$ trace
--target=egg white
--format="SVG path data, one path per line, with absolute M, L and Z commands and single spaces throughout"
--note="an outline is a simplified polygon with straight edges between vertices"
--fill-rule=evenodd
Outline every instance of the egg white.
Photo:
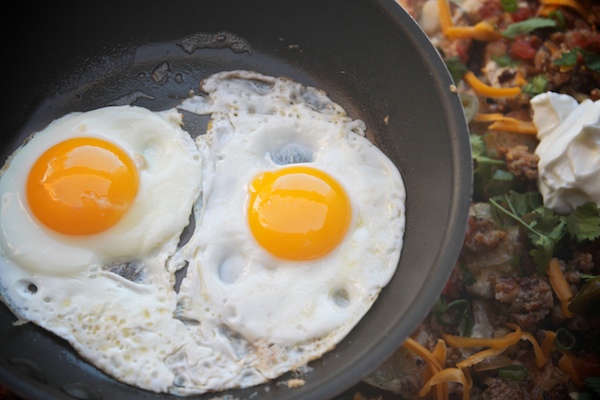
M 13 154 L 3 169 L 0 184 L 2 207 L 0 214 L 0 298 L 22 322 L 30 321 L 68 341 L 86 360 L 120 381 L 155 392 L 178 392 L 178 382 L 185 381 L 187 370 L 181 366 L 184 359 L 186 366 L 201 359 L 207 372 L 194 391 L 203 392 L 213 385 L 211 375 L 221 380 L 238 373 L 239 368 L 215 349 L 198 345 L 180 320 L 174 318 L 177 301 L 174 289 L 174 270 L 167 269 L 166 263 L 177 247 L 182 230 L 188 225 L 192 206 L 199 194 L 201 178 L 200 155 L 192 139 L 181 128 L 181 115 L 173 109 L 159 114 L 142 108 L 125 106 L 104 108 L 83 113 L 70 114 L 52 123 L 45 129 L 35 134 Z M 25 195 L 25 182 L 32 163 L 47 149 L 58 142 L 80 136 L 99 136 L 120 145 L 135 160 L 140 172 L 140 188 L 133 207 L 115 226 L 101 233 L 84 237 L 57 234 L 38 223 L 30 214 Z
M 202 326 L 195 334 L 199 342 L 208 341 L 208 337 L 233 351 L 241 364 L 248 366 L 250 372 L 234 383 L 247 386 L 302 366 L 331 349 L 351 330 L 371 306 L 395 272 L 401 252 L 405 221 L 405 190 L 399 171 L 385 155 L 364 137 L 365 126 L 362 121 L 349 118 L 343 109 L 322 92 L 285 79 L 279 79 L 245 71 L 217 73 L 205 80 L 202 87 L 209 95 L 190 99 L 180 106 L 187 111 L 212 115 L 208 133 L 196 139 L 203 156 L 203 193 L 196 208 L 198 222 L 192 238 L 170 261 L 179 265 L 188 263 L 188 272 L 179 294 L 179 315 Z M 285 167 L 291 163 L 301 163 L 327 172 L 345 187 L 354 209 L 353 221 L 347 236 L 335 250 L 321 259 L 310 261 L 286 261 L 275 258 L 257 244 L 249 229 L 246 212 L 249 184 L 258 173 Z
M 121 106 L 103 108 L 83 113 L 71 113 L 53 122 L 47 127 L 30 138 L 27 143 L 15 152 L 5 167 L 0 182 L 0 196 L 2 200 L 0 219 L 0 242 L 4 253 L 11 261 L 32 272 L 65 275 L 104 265 L 114 261 L 128 261 L 133 257 L 144 256 L 177 235 L 189 222 L 189 211 L 199 192 L 200 170 L 200 154 L 188 134 L 180 128 L 181 116 L 175 111 L 161 114 L 139 107 Z M 26 188 L 27 176 L 33 164 L 47 149 L 60 142 L 82 136 L 104 138 L 122 147 L 136 163 L 139 170 L 140 184 L 137 197 L 130 209 L 117 224 L 105 231 L 94 235 L 74 236 L 57 233 L 47 228 L 33 217 L 26 198 Z

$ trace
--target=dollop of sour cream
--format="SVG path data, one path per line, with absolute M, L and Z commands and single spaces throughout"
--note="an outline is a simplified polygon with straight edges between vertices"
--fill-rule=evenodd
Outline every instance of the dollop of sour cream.
M 538 167 L 539 172 L 538 187 L 543 197 L 545 206 L 560 214 L 567 214 L 579 206 L 588 202 L 594 202 L 600 206 L 600 101 L 586 100 L 580 103 L 571 96 L 547 91 L 530 99 L 533 110 L 533 121 L 538 130 L 537 136 L 540 141 L 535 152 L 540 157 Z

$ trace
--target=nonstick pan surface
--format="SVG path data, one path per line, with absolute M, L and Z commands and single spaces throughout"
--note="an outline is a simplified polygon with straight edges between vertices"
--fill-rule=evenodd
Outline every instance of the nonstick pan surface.
M 464 237 L 471 187 L 471 161 L 467 127 L 458 95 L 452 89 L 452 80 L 439 56 L 418 26 L 396 3 L 390 0 L 209 1 L 81 2 L 67 6 L 62 3 L 15 4 L 15 25 L 5 23 L 5 67 L 2 118 L 2 155 L 5 160 L 27 136 L 68 112 L 85 111 L 111 104 L 133 104 L 155 110 L 170 109 L 199 88 L 200 80 L 215 72 L 241 68 L 275 76 L 287 76 L 299 82 L 325 90 L 332 99 L 342 105 L 351 117 L 364 120 L 368 128 L 368 137 L 394 161 L 403 176 L 407 192 L 407 221 L 404 246 L 396 275 L 363 320 L 335 349 L 310 364 L 307 372 L 300 376 L 306 384 L 290 390 L 284 382 L 294 376 L 292 372 L 264 386 L 193 397 L 207 400 L 230 394 L 237 399 L 326 399 L 338 396 L 384 362 L 416 328 L 438 297 L 453 268 Z M 115 381 L 80 358 L 67 343 L 32 324 L 14 325 L 15 317 L 3 305 L 0 309 L 0 382 L 26 399 L 172 399 L 176 396 L 146 392 Z M 187 127 L 193 135 L 202 133 L 206 120 L 187 120 Z

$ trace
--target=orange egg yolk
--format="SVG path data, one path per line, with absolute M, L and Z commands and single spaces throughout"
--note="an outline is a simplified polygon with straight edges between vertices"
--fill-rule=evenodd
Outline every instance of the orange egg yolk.
M 349 227 L 352 217 L 351 205 L 345 190 L 334 178 L 322 171 L 306 166 L 292 166 L 258 175 L 252 182 L 249 189 L 250 193 L 248 212 L 249 226 L 255 238 L 263 248 L 275 256 L 289 260 L 312 260 L 326 255 L 342 241 Z
M 129 209 L 136 197 L 139 185 L 139 176 L 134 162 L 124 150 L 112 143 L 96 138 L 83 137 L 64 141 L 48 149 L 35 163 L 30 172 L 27 183 L 27 197 L 30 208 L 37 219 L 55 232 L 71 235 L 88 235 L 102 232 L 117 223 Z

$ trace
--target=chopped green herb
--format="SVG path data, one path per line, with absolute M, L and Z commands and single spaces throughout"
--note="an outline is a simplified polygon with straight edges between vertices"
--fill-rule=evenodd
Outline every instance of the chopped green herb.
M 600 55 L 593 52 L 587 51 L 578 47 L 566 52 L 562 53 L 560 58 L 554 60 L 554 64 L 559 66 L 570 67 L 575 66 L 578 58 L 578 54 L 582 54 L 585 65 L 590 69 L 597 72 L 600 72 Z
M 592 376 L 594 377 L 589 377 L 584 379 L 585 385 L 589 387 L 591 389 L 598 395 L 600 395 L 600 376 Z
M 486 188 L 486 194 L 489 196 L 495 196 L 500 195 L 508 191 L 512 186 L 514 179 L 514 175 L 507 171 L 500 169 L 496 169 L 493 174 Z
M 554 64 L 560 66 L 564 66 L 568 67 L 573 66 L 576 64 L 579 51 L 579 49 L 573 49 L 569 51 L 562 53 L 560 58 L 553 61 Z
M 590 69 L 597 72 L 600 72 L 600 54 L 589 52 L 584 51 L 583 53 L 586 66 Z
M 521 381 L 525 379 L 528 374 L 528 370 L 524 365 L 520 364 L 511 364 L 504 367 L 498 368 L 498 376 L 502 379 L 514 381 Z
M 439 325 L 446 327 L 458 328 L 463 323 L 463 336 L 470 336 L 472 331 L 473 323 L 470 310 L 471 307 L 469 302 L 464 299 L 455 300 L 447 304 L 444 296 L 441 296 L 436 302 L 432 310 L 432 314 Z
M 492 59 L 498 66 L 503 67 L 511 67 L 517 65 L 517 62 L 507 54 L 502 54 L 504 55 L 496 56 L 492 56 Z
M 504 32 L 502 33 L 504 37 L 510 38 L 514 38 L 520 35 L 529 33 L 537 29 L 543 28 L 556 27 L 557 25 L 556 21 L 552 19 L 548 18 L 534 17 L 529 19 L 508 25 Z
M 595 278 L 599 278 L 600 276 L 600 275 L 594 275 L 584 274 L 580 274 L 580 279 L 584 281 L 587 281 Z
M 565 28 L 565 19 L 564 15 L 561 10 L 554 10 L 556 11 L 552 11 L 549 15 L 549 18 L 556 20 L 557 24 L 557 28 L 561 29 L 561 30 Z
M 518 10 L 518 5 L 517 0 L 501 0 L 502 9 L 507 12 L 512 13 Z
M 475 282 L 476 284 L 476 279 L 472 272 L 465 266 L 461 264 L 461 275 L 462 283 L 467 286 L 472 286 Z
M 471 143 L 472 155 L 474 162 L 474 194 L 486 198 L 492 196 L 500 195 L 511 188 L 514 176 L 510 173 L 501 169 L 505 165 L 505 161 L 492 158 L 488 155 L 488 151 L 482 136 L 478 135 L 470 135 Z
M 462 79 L 464 75 L 468 70 L 466 66 L 461 62 L 457 56 L 449 58 L 445 60 L 446 65 L 455 83 L 459 83 Z
M 521 88 L 522 92 L 527 93 L 531 98 L 538 94 L 545 92 L 548 84 L 547 78 L 543 75 L 538 75 L 534 77 L 530 81 Z
M 580 243 L 586 240 L 593 240 L 600 237 L 600 210 L 596 204 L 592 202 L 590 202 L 576 208 L 566 219 L 567 223 L 567 229 L 570 235 L 576 239 Z
M 541 195 L 537 192 L 530 192 L 522 194 L 511 191 L 510 193 L 490 199 L 490 202 L 497 213 L 496 215 L 497 219 L 502 220 L 502 214 L 509 217 L 523 226 L 527 231 L 527 235 L 534 248 L 530 250 L 530 254 L 534 259 L 537 265 L 537 270 L 540 275 L 545 274 L 548 264 L 554 253 L 555 246 L 562 238 L 566 231 L 566 218 L 562 216 L 557 215 L 549 209 L 543 206 Z

